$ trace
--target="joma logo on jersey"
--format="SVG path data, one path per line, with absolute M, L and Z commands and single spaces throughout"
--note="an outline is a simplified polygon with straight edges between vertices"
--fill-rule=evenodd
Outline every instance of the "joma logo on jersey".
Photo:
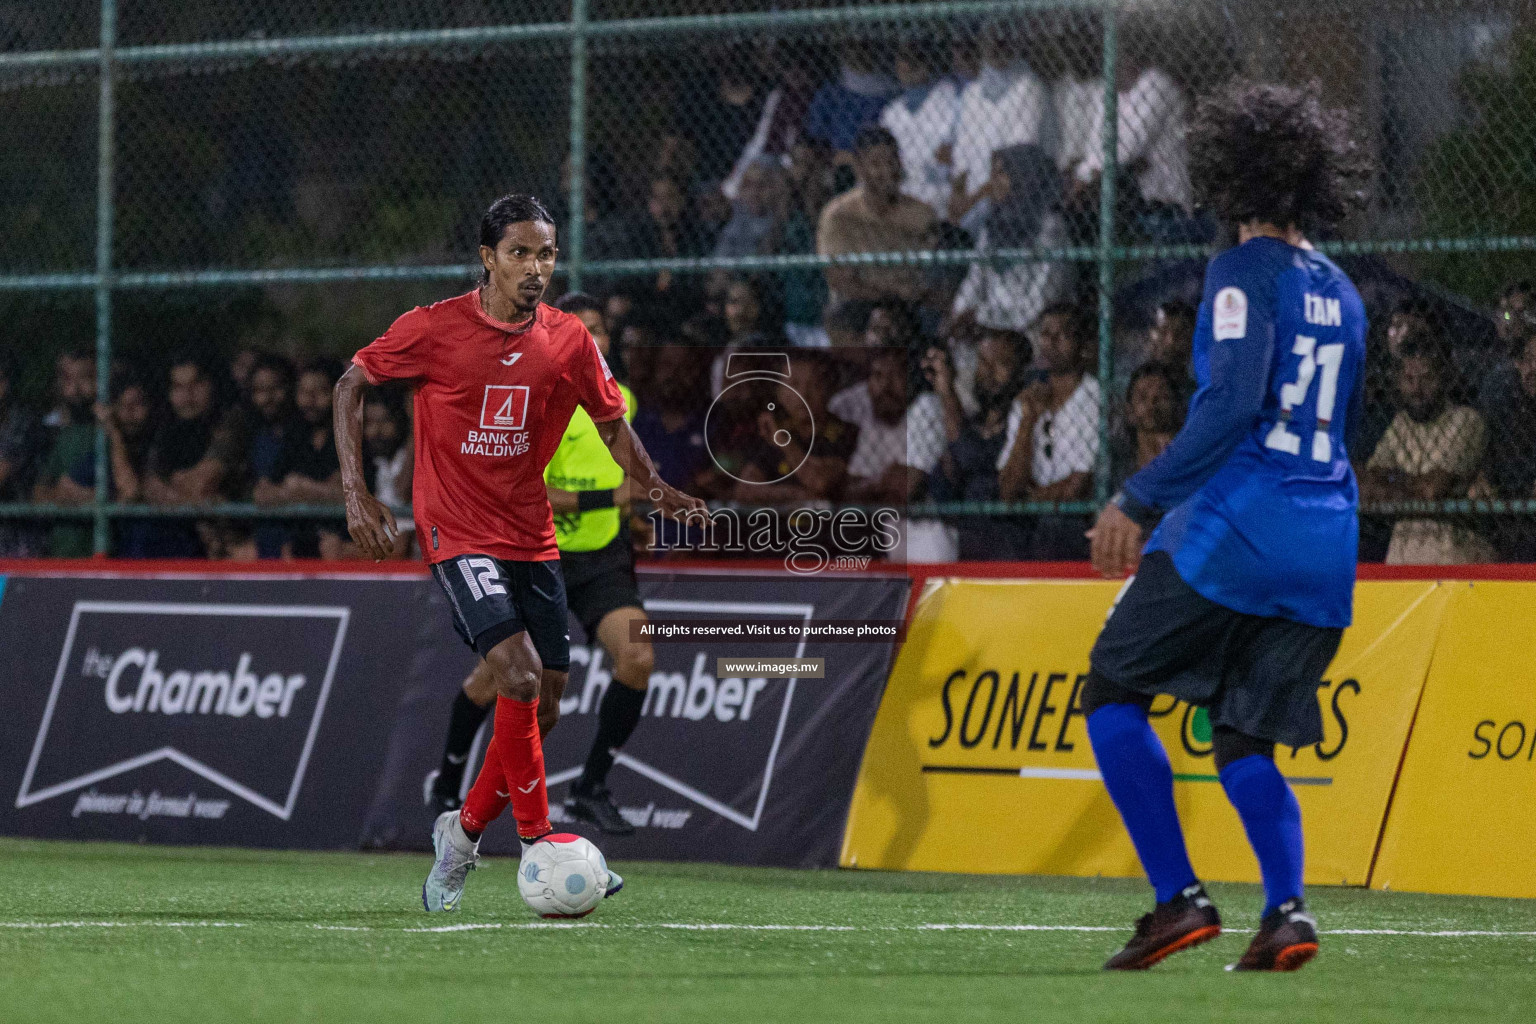
M 528 386 L 486 385 L 479 426 L 484 429 L 503 430 L 522 430 L 525 424 L 529 394 Z

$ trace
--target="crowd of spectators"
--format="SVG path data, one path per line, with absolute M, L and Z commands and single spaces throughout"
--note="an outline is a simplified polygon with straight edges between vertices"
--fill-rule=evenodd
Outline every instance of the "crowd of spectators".
M 1377 380 L 1370 391 L 1366 426 L 1356 444 L 1363 501 L 1443 502 L 1461 499 L 1536 500 L 1536 283 L 1521 280 L 1504 288 L 1496 313 L 1491 345 L 1458 344 L 1440 309 L 1421 299 L 1402 300 L 1392 312 L 1385 333 L 1385 345 L 1374 352 Z M 1444 564 L 1495 560 L 1536 561 L 1536 533 L 1521 516 L 1409 516 L 1396 518 L 1385 537 L 1365 538 L 1363 554 L 1396 563 Z
M 1091 72 L 1094 30 L 1084 23 L 1050 30 L 1003 20 L 949 41 L 926 34 L 888 45 L 853 38 L 838 45 L 825 80 L 817 81 L 806 53 L 788 45 L 732 47 L 710 55 L 711 78 L 693 82 L 674 97 L 677 124 L 642 142 L 622 134 L 594 153 L 593 168 L 623 165 L 631 185 L 596 170 L 588 194 L 603 211 L 591 224 L 584 253 L 591 259 L 794 256 L 980 249 L 990 258 L 960 265 L 858 264 L 774 275 L 769 282 L 777 339 L 805 347 L 859 345 L 871 306 L 896 299 L 914 306 L 927 333 L 948 336 L 950 328 L 1027 330 L 1050 303 L 1077 298 L 1084 281 L 1070 262 L 1017 259 L 1012 251 L 1091 243 L 1098 230 L 1098 187 L 1103 168 L 1104 84 Z M 1184 87 L 1134 45 L 1125 47 L 1117 81 L 1120 179 L 1117 190 L 1122 236 L 1150 242 L 1208 240 L 1213 227 L 1193 211 L 1184 129 L 1189 101 Z M 681 317 L 720 304 L 728 278 L 667 270 L 653 275 L 616 277 L 595 282 L 619 318 L 644 305 Z
M 342 494 L 332 426 L 332 390 L 342 368 L 337 360 L 317 357 L 298 364 L 284 357 L 245 349 L 228 365 L 202 351 L 173 355 L 161 374 L 149 378 L 126 366 L 113 366 L 110 404 L 96 403 L 97 364 L 93 351 L 67 351 L 56 359 L 52 407 L 40 416 L 10 400 L 15 366 L 0 362 L 0 500 L 80 507 L 95 501 L 97 425 L 107 437 L 108 498 L 119 503 L 177 508 L 233 502 L 272 507 L 337 506 Z M 304 557 L 342 558 L 352 554 L 344 523 L 329 517 L 299 518 L 286 514 L 270 519 L 143 517 L 116 519 L 113 524 L 112 553 L 123 557 L 244 559 Z M 386 501 L 409 506 L 412 450 L 405 402 L 400 392 L 381 388 L 370 393 L 365 411 L 365 464 L 370 484 Z M 91 520 L 61 517 L 46 525 L 27 519 L 0 524 L 0 556 L 84 557 L 93 553 Z
M 1061 300 L 1044 307 L 1026 331 L 986 326 L 944 340 L 928 334 L 908 302 L 884 298 L 869 308 L 860 345 L 829 348 L 773 346 L 760 283 L 746 278 L 729 281 L 719 316 L 704 311 L 678 323 L 633 316 L 618 324 L 614 363 L 631 380 L 638 407 L 634 425 L 666 480 L 718 503 L 796 505 L 1028 502 L 1044 505 L 1031 515 L 965 515 L 909 519 L 903 556 L 912 560 L 997 559 L 1083 559 L 1087 516 L 1054 508 L 1092 498 L 1104 411 L 1095 327 L 1081 307 Z M 157 376 L 115 366 L 110 405 L 95 403 L 97 363 L 90 350 L 66 351 L 56 360 L 51 407 L 39 415 L 14 399 L 15 366 L 0 360 L 0 500 L 85 507 L 95 499 L 97 424 L 107 439 L 108 495 L 120 503 L 175 507 L 241 502 L 286 511 L 270 518 L 125 517 L 113 521 L 113 552 L 123 557 L 344 558 L 356 555 L 340 521 L 302 506 L 336 507 L 341 495 L 331 416 L 331 390 L 343 367 L 329 357 L 295 361 L 244 348 L 225 364 L 193 351 L 173 356 Z M 1377 374 L 1353 448 L 1364 502 L 1536 498 L 1536 287 L 1523 281 L 1504 291 L 1492 344 L 1468 356 L 1455 347 L 1434 305 L 1406 299 L 1385 319 L 1370 371 Z M 1179 430 L 1194 392 L 1191 358 L 1196 311 L 1178 299 L 1160 304 L 1136 348 L 1140 358 L 1117 360 L 1108 416 L 1110 478 L 1116 484 L 1157 456 Z M 1407 564 L 1536 559 L 1536 535 L 1519 516 L 1444 514 L 1426 508 L 1365 530 L 1362 556 Z M 389 388 L 370 391 L 364 410 L 365 466 L 374 492 L 395 507 L 409 507 L 413 451 L 407 394 Z M 0 556 L 80 557 L 93 549 L 90 520 L 60 517 L 51 522 L 21 519 L 0 524 Z M 752 364 L 778 354 L 783 369 L 759 374 Z M 605 334 L 610 320 L 596 308 L 586 318 Z M 408 529 L 396 554 L 413 553 Z M 797 398 L 774 406 L 780 387 Z
M 972 501 L 1040 502 L 1038 513 L 908 519 L 905 558 L 1083 559 L 1087 516 L 1053 508 L 1092 499 L 1103 434 L 1114 484 L 1159 455 L 1180 428 L 1195 390 L 1191 356 L 1198 274 L 1142 294 L 1127 320 L 1147 326 L 1117 335 L 1105 395 L 1084 264 L 1017 257 L 1017 250 L 1092 243 L 1098 231 L 1104 84 L 1071 60 L 1041 61 L 1037 40 L 1001 22 L 973 38 L 911 40 L 886 50 L 856 39 L 838 47 L 836 71 L 820 82 L 786 49 L 733 49 L 683 105 L 678 126 L 645 144 L 638 188 L 589 218 L 586 257 L 597 260 L 980 250 L 972 263 L 867 261 L 758 274 L 669 270 L 588 276 L 596 322 L 612 336 L 612 361 L 637 394 L 636 429 L 668 482 L 716 502 L 855 504 Z M 334 506 L 341 498 L 329 402 L 341 365 L 321 357 L 300 362 L 246 347 L 223 365 L 208 352 L 180 353 L 152 377 L 114 366 L 111 405 L 96 406 L 96 363 L 88 351 L 59 357 L 50 410 L 34 416 L 12 399 L 13 368 L 0 362 L 0 500 L 81 506 L 95 500 L 95 425 L 105 428 L 112 499 L 166 507 L 230 501 L 269 507 Z M 1369 349 L 1367 415 L 1353 446 L 1365 501 L 1536 498 L 1536 288 L 1523 282 L 1505 289 L 1487 345 L 1460 345 L 1441 305 L 1412 296 L 1372 316 L 1384 325 Z M 1118 232 L 1145 242 L 1209 241 L 1215 229 L 1194 211 L 1184 142 L 1187 90 L 1131 45 L 1118 66 Z M 354 553 L 339 520 L 288 513 L 262 519 L 115 519 L 114 553 L 132 557 L 347 557 Z M 1366 524 L 1361 555 L 1399 563 L 1536 558 L 1536 533 L 1523 519 L 1421 514 Z M 385 389 L 370 393 L 364 419 L 370 487 L 389 504 L 409 506 L 412 450 L 407 396 Z M 89 520 L 0 520 L 0 555 L 85 555 L 92 549 Z M 740 386 L 734 365 L 767 352 L 787 353 L 780 376 Z M 769 392 L 782 385 L 800 398 L 775 405 Z M 1057 55 L 1093 51 L 1056 39 Z

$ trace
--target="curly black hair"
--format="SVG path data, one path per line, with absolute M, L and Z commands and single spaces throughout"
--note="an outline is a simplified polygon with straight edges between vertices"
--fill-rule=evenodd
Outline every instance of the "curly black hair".
M 1323 107 L 1317 81 L 1301 87 L 1237 80 L 1201 100 L 1189 132 L 1191 178 L 1201 202 L 1224 220 L 1237 223 L 1257 221 L 1306 229 L 1335 224 L 1364 202 L 1370 163 L 1355 137 L 1352 118 L 1346 111 Z

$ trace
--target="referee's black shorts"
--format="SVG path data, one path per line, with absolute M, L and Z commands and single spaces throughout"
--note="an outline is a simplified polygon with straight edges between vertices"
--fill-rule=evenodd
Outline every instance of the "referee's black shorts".
M 590 551 L 561 551 L 561 561 L 565 577 L 568 608 L 585 632 L 589 642 L 595 643 L 598 624 L 611 612 L 626 607 L 643 608 L 636 580 L 633 555 L 628 532 L 622 529 L 618 536 L 604 547 Z
M 1137 574 L 1124 590 L 1090 653 L 1091 671 L 1117 687 L 1143 695 L 1168 694 L 1194 705 L 1206 707 L 1212 724 L 1293 747 L 1315 744 L 1324 738 L 1317 689 L 1339 646 L 1342 630 L 1241 613 L 1212 602 L 1194 590 L 1179 575 L 1168 552 L 1154 551 L 1144 556 Z
M 545 669 L 566 672 L 570 663 L 566 593 L 561 565 L 558 560 L 524 562 L 499 560 L 487 555 L 465 554 L 431 565 L 433 574 L 448 596 L 456 632 L 481 658 L 504 639 L 526 630 Z

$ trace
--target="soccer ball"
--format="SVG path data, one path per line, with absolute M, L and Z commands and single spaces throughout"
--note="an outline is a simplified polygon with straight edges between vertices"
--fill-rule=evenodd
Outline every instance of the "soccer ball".
M 521 896 L 530 909 L 543 918 L 581 918 L 592 912 L 603 898 L 610 883 L 610 873 L 603 856 L 596 846 L 586 839 L 573 834 L 556 833 L 544 837 L 525 850 L 519 866 L 518 881 Z

